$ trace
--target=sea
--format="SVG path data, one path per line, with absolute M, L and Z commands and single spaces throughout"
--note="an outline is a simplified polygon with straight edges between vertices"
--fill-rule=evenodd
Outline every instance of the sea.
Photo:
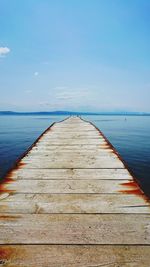
M 105 115 L 91 115 L 89 116 L 82 116 L 83 119 L 88 120 L 95 124 L 97 128 L 99 128 L 109 140 L 119 153 L 128 166 L 129 169 L 136 178 L 145 194 L 150 197 L 150 116 L 143 116 Z M 13 166 L 15 162 L 28 148 L 38 138 L 40 134 L 54 122 L 60 121 L 66 118 L 65 116 L 35 115 L 1 115 L 0 118 L 0 179 L 3 179 L 9 169 Z

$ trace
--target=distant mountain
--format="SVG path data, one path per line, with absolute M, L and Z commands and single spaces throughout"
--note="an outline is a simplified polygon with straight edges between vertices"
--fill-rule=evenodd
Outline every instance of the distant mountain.
M 48 111 L 38 112 L 22 112 L 6 111 L 0 111 L 0 115 L 67 115 L 65 116 L 74 115 L 124 115 L 129 116 L 133 115 L 142 116 L 150 116 L 150 113 L 140 112 L 130 112 L 126 111 L 116 112 L 82 112 L 66 111 L 54 111 L 46 112 Z
M 98 113 L 80 112 L 66 111 L 54 111 L 46 112 L 48 111 L 36 112 L 22 112 L 6 111 L 0 111 L 0 115 L 69 115 L 67 116 L 72 115 L 98 115 Z

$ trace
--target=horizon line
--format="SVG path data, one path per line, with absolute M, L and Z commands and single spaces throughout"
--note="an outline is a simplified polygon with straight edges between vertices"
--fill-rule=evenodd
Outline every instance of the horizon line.
M 4 110 L 0 110 L 0 114 L 18 114 L 43 114 L 41 113 L 48 114 L 58 114 L 62 115 L 69 114 L 76 115 L 74 114 L 80 115 L 81 114 L 87 115 L 85 114 L 92 115 L 92 114 L 95 115 L 107 114 L 126 115 L 150 115 L 150 112 L 136 111 L 96 111 L 74 111 L 62 110 L 44 111 L 18 111 Z

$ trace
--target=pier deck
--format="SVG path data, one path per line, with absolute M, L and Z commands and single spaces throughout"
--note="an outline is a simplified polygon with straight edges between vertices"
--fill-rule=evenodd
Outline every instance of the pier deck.
M 62 122 L 53 124 L 34 144 L 8 175 L 5 180 L 0 186 L 0 266 L 7 267 L 96 267 L 102 266 L 115 267 L 150 267 L 150 207 L 149 202 L 144 195 L 115 150 L 99 130 L 89 122 L 84 121 L 77 117 L 71 117 Z

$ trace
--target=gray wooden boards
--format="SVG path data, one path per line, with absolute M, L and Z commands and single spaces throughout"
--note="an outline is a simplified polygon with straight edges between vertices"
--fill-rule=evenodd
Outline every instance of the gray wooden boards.
M 148 246 L 132 246 L 124 245 L 126 246 L 112 245 L 107 246 L 103 245 L 41 245 L 2 245 L 0 248 L 1 262 L 1 266 L 12 267 L 22 267 L 26 266 L 31 267 L 58 267 L 62 266 L 69 267 L 101 267 L 99 266 L 106 267 L 149 267 L 149 259 L 150 251 Z
M 150 267 L 150 207 L 149 202 L 123 163 L 118 154 L 105 138 L 102 133 L 91 124 L 77 117 L 71 117 L 61 122 L 53 124 L 34 144 L 31 148 L 18 163 L 16 167 L 7 175 L 5 180 L 0 186 L 0 266 L 15 267 L 73 267 L 81 266 L 92 267 L 96 266 L 121 267 Z

